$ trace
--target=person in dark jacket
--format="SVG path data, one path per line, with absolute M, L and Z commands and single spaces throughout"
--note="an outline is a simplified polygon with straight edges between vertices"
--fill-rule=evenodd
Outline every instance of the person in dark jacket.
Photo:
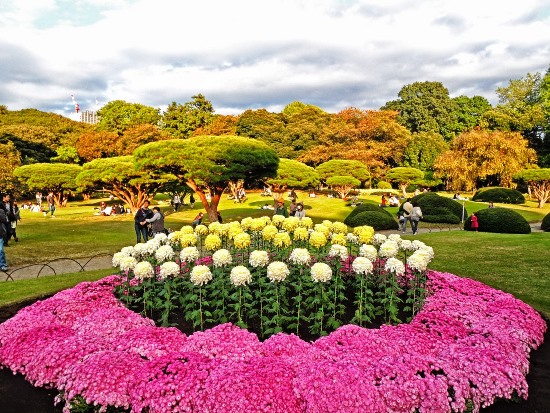
M 4 209 L 0 208 L 0 270 L 4 271 L 8 271 L 8 267 L 7 265 L 4 247 L 4 243 L 5 229 L 9 222 L 5 213 Z
M 145 242 L 148 241 L 148 237 L 147 224 L 146 220 L 153 217 L 153 212 L 149 208 L 150 203 L 147 199 L 143 204 L 141 208 L 137 211 L 134 217 L 135 230 L 137 239 L 137 243 L 140 243 L 142 238 Z

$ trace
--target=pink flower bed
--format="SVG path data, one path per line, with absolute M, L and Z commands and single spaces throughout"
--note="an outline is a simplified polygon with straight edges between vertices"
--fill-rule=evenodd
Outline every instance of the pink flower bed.
M 117 301 L 112 292 L 119 277 L 111 276 L 94 283 L 84 283 L 23 309 L 13 318 L 0 325 L 0 364 L 24 375 L 33 385 L 54 387 L 63 391 L 67 399 L 80 395 L 91 404 L 129 409 L 133 412 L 279 412 L 283 413 L 372 412 L 465 412 L 467 401 L 473 401 L 476 411 L 500 398 L 510 398 L 514 392 L 526 398 L 530 351 L 542 343 L 546 324 L 535 310 L 512 296 L 469 279 L 431 271 L 428 275 L 431 292 L 422 311 L 408 324 L 370 329 L 347 325 L 310 344 L 293 335 L 278 334 L 261 343 L 256 335 L 227 323 L 187 337 L 177 329 L 154 327 L 153 322 L 130 311 Z

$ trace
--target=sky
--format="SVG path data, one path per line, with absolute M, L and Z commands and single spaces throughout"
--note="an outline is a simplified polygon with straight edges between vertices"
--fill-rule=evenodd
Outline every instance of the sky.
M 192 95 L 203 94 L 213 105 L 215 113 L 237 115 L 248 109 L 265 109 L 277 113 L 294 100 L 314 105 L 335 114 L 345 108 L 376 109 L 397 98 L 402 87 L 415 82 L 439 81 L 449 90 L 450 96 L 484 96 L 493 106 L 498 103 L 497 87 L 507 87 L 510 80 L 523 78 L 529 73 L 546 73 L 550 66 L 550 0 L 199 0 L 0 0 L 0 104 L 11 110 L 33 108 L 75 118 L 75 102 L 84 110 L 96 110 L 112 100 L 120 100 L 160 108 L 161 114 L 171 102 L 183 104 L 192 101 Z

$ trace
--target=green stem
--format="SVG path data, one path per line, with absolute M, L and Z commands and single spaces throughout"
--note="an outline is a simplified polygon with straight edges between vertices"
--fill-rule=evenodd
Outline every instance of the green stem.
M 204 330 L 203 322 L 202 303 L 202 287 L 199 287 L 199 309 L 200 321 L 201 331 Z

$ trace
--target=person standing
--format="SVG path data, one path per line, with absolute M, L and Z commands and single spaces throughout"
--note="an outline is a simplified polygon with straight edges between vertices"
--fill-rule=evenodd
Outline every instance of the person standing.
M 474 214 L 476 213 L 472 213 L 471 218 L 471 229 L 475 231 L 476 232 L 478 232 L 479 225 L 478 221 L 478 217 Z
M 412 202 L 411 204 L 410 199 L 409 197 L 403 205 L 403 210 L 402 233 L 406 233 L 407 221 L 410 221 L 413 207 Z M 412 227 L 412 222 L 411 225 Z
M 181 201 L 180 197 L 176 192 L 175 194 L 172 201 L 175 213 L 176 212 L 177 212 L 181 203 Z
M 413 233 L 413 235 L 416 235 L 418 230 L 418 224 L 419 222 L 422 218 L 422 213 L 421 209 L 418 205 L 417 202 L 412 203 L 413 207 L 410 215 L 411 225 Z
M 148 241 L 148 233 L 147 229 L 146 220 L 153 217 L 153 212 L 149 208 L 150 203 L 146 199 L 140 209 L 139 208 L 134 217 L 134 220 L 137 243 L 140 243 L 142 239 L 146 242 Z
M 15 220 L 13 212 L 13 206 L 11 202 L 11 195 L 5 192 L 2 196 L 2 203 L 0 204 L 0 208 L 4 211 L 7 221 L 7 222 L 1 224 L 4 226 L 3 239 L 3 245 L 8 246 L 9 239 L 11 238 L 11 221 Z
M 293 199 L 290 204 L 289 209 L 289 215 L 291 216 L 295 216 L 296 211 L 297 207 L 297 204 L 295 200 Z
M 292 189 L 290 193 L 289 199 L 290 197 L 291 201 L 295 201 L 296 202 L 298 197 L 297 196 L 297 195 L 294 189 Z
M 16 201 L 14 201 L 12 205 L 12 208 L 14 219 L 10 221 L 11 229 L 10 237 L 13 236 L 15 242 L 18 242 L 19 240 L 16 233 L 16 230 L 18 222 L 19 221 L 21 220 L 20 211 Z
M 146 218 L 142 225 L 146 226 L 146 224 L 150 222 L 153 236 L 159 233 L 164 233 L 165 226 L 164 223 L 164 216 L 161 211 L 160 207 L 156 206 L 153 209 L 153 216 L 150 218 Z
M 195 200 L 193 192 L 192 194 L 191 192 L 189 201 L 190 203 L 190 208 L 192 209 L 194 208 Z
M 0 270 L 5 272 L 9 270 L 8 269 L 5 252 L 4 247 L 5 228 L 7 227 L 8 223 L 7 216 L 4 209 L 0 208 Z
M 41 206 L 42 202 L 42 194 L 41 192 L 37 192 L 35 196 L 36 198 L 36 202 L 38 206 Z
M 54 214 L 56 209 L 55 204 L 55 200 L 54 195 L 52 191 L 50 191 L 46 198 L 46 199 L 48 206 L 48 210 L 51 214 L 52 219 L 54 217 L 56 216 Z M 45 216 L 47 216 L 47 212 L 46 211 Z

